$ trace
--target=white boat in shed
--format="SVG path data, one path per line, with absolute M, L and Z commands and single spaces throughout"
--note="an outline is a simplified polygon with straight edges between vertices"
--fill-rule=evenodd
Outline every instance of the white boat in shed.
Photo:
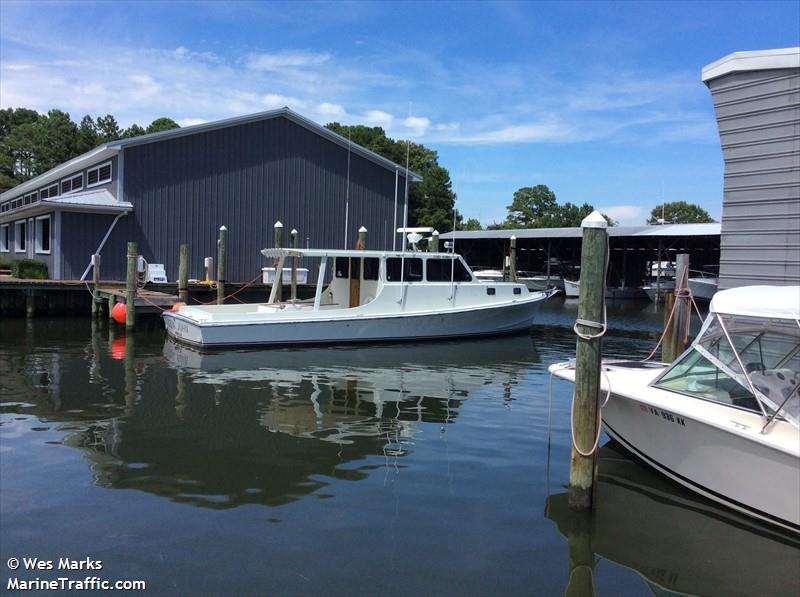
M 751 516 L 800 534 L 800 309 L 800 287 L 751 286 L 717 292 L 711 302 L 709 315 L 693 345 L 671 365 L 630 361 L 604 362 L 600 386 L 611 395 L 602 411 L 602 422 L 609 435 L 638 457 L 677 482 L 702 495 Z M 575 378 L 574 362 L 550 366 L 552 374 L 572 382 Z
M 274 285 L 269 300 L 263 303 L 230 305 L 186 306 L 164 314 L 167 333 L 178 341 L 197 346 L 273 345 L 419 340 L 491 335 L 523 331 L 529 328 L 541 303 L 556 291 L 529 292 L 524 284 L 503 282 L 489 283 L 478 281 L 460 255 L 449 253 L 393 252 L 359 250 L 289 249 L 265 249 L 261 252 L 268 260 L 277 260 L 276 270 L 281 272 L 287 259 L 320 258 L 315 296 L 309 300 L 279 301 L 279 287 Z M 329 283 L 326 274 L 330 263 L 334 266 Z

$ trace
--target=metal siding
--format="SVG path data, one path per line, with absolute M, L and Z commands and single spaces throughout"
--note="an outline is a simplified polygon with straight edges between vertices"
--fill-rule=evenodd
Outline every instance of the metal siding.
M 763 283 L 784 285 L 800 284 L 800 69 L 782 69 L 731 73 L 709 82 L 718 122 L 725 166 L 720 269 L 720 289 Z
M 116 216 L 103 214 L 89 214 L 77 212 L 62 212 L 61 220 L 60 259 L 61 279 L 74 280 L 79 279 L 90 262 L 91 257 Z M 127 248 L 126 244 L 125 223 L 129 216 L 121 218 L 105 245 L 101 253 L 101 276 L 103 280 L 124 280 L 126 271 L 126 258 Z
M 281 117 L 125 148 L 125 178 L 123 182 L 125 198 L 133 204 L 134 212 L 118 224 L 118 229 L 140 243 L 140 251 L 149 262 L 164 263 L 170 280 L 177 278 L 179 245 L 185 242 L 190 245 L 190 278 L 202 278 L 203 256 L 216 256 L 217 229 L 224 224 L 228 229 L 227 266 L 226 279 L 233 281 L 247 281 L 259 275 L 261 267 L 268 265 L 258 251 L 273 244 L 273 225 L 277 219 L 283 223 L 283 245 L 289 245 L 291 228 L 299 230 L 299 245 L 305 246 L 307 237 L 311 247 L 342 247 L 344 243 L 344 214 L 347 185 L 347 149 L 291 121 Z M 392 222 L 395 173 L 351 152 L 350 177 L 350 215 L 348 223 L 348 245 L 354 246 L 359 226 L 366 226 L 370 248 L 391 248 L 391 239 L 385 242 L 385 222 Z

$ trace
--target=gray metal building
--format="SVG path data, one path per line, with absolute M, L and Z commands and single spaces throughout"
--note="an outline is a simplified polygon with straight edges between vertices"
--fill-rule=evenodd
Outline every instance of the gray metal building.
M 800 48 L 733 53 L 705 67 L 701 76 L 711 92 L 718 124 L 725 166 L 720 265 L 720 289 L 755 284 L 800 285 Z
M 284 244 L 288 243 L 289 231 L 297 228 L 301 246 L 340 248 L 354 246 L 360 226 L 367 227 L 369 248 L 390 249 L 397 240 L 391 232 L 402 226 L 406 192 L 406 169 L 287 109 L 282 109 L 107 143 L 26 182 L 0 195 L 0 254 L 10 259 L 35 258 L 47 263 L 51 279 L 79 279 L 86 273 L 92 253 L 101 252 L 103 279 L 125 279 L 126 242 L 137 241 L 140 254 L 151 263 L 165 263 L 168 279 L 176 280 L 180 243 L 190 244 L 190 278 L 203 278 L 203 256 L 215 256 L 219 226 L 227 226 L 227 280 L 247 281 L 258 275 L 265 261 L 258 251 L 273 244 L 273 224 L 279 220 L 284 224 Z M 409 184 L 422 179 L 417 174 L 408 173 Z

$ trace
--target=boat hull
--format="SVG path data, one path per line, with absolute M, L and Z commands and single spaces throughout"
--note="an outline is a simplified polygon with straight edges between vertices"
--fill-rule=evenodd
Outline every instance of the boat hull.
M 700 494 L 736 510 L 795 532 L 800 532 L 800 505 L 797 500 L 800 475 L 797 457 L 685 415 L 678 415 L 640 400 L 614 394 L 603 410 L 603 424 L 608 434 L 636 456 L 675 481 Z
M 494 305 L 483 308 L 419 313 L 407 312 L 391 316 L 348 317 L 306 320 L 272 320 L 268 322 L 227 322 L 199 323 L 178 313 L 168 312 L 164 314 L 166 329 L 169 336 L 181 342 L 196 346 L 295 345 L 302 344 L 334 344 L 356 342 L 383 342 L 412 341 L 471 336 L 484 336 L 518 332 L 529 329 L 542 301 L 529 300 L 516 303 Z
M 693 296 L 696 300 L 700 300 L 710 302 L 717 290 L 718 286 L 718 279 L 709 277 L 707 278 L 688 278 L 688 284 Z

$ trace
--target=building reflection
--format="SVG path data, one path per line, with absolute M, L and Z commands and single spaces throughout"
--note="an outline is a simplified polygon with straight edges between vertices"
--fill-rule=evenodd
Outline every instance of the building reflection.
M 568 508 L 568 493 L 553 494 L 547 500 L 546 515 L 557 524 L 559 531 L 567 538 L 570 567 L 567 593 L 594 594 L 593 571 L 596 557 L 601 557 L 634 570 L 643 577 L 655 594 L 733 595 L 737 594 L 800 595 L 800 539 L 738 514 L 688 491 L 635 460 L 616 443 L 610 442 L 599 450 L 599 474 L 595 488 L 594 507 L 591 513 L 575 513 Z
M 25 385 L 44 376 L 39 400 L 22 410 L 58 424 L 65 433 L 63 443 L 80 450 L 90 463 L 95 483 L 108 488 L 139 490 L 197 506 L 220 509 L 249 504 L 276 506 L 309 496 L 327 497 L 334 482 L 364 480 L 376 467 L 389 466 L 395 471 L 407 465 L 417 433 L 441 432 L 457 421 L 465 400 L 475 397 L 514 401 L 514 389 L 537 356 L 530 336 L 432 344 L 240 351 L 201 353 L 162 339 L 156 346 L 151 335 L 122 335 L 96 323 L 91 342 L 38 359 L 31 354 Z

